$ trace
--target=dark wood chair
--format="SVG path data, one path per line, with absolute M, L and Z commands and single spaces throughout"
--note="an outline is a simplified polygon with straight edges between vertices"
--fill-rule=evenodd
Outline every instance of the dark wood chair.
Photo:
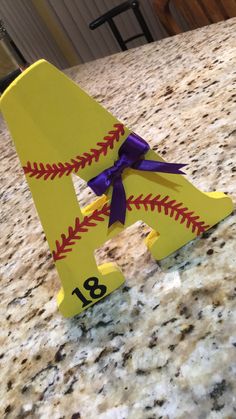
M 188 27 L 189 30 L 198 28 L 207 25 L 231 18 L 236 16 L 236 0 L 153 0 L 154 7 L 160 20 L 166 31 L 170 35 L 174 35 L 178 33 L 183 32 L 184 28 L 182 28 L 180 23 L 175 18 L 173 15 L 173 6 L 182 17 Z
M 93 30 L 106 23 L 108 23 L 120 47 L 123 51 L 128 49 L 126 44 L 140 37 L 145 37 L 148 42 L 153 42 L 154 40 L 151 34 L 139 7 L 139 0 L 129 0 L 115 7 L 92 22 L 91 22 L 89 26 L 91 30 Z M 132 9 L 142 30 L 142 32 L 135 35 L 125 40 L 123 39 L 121 34 L 114 21 L 113 18 L 126 11 Z
M 16 70 L 10 73 L 4 77 L 0 79 L 0 95 L 3 94 L 3 93 L 10 84 L 14 81 L 16 77 L 21 74 L 21 70 L 20 69 L 16 69 Z

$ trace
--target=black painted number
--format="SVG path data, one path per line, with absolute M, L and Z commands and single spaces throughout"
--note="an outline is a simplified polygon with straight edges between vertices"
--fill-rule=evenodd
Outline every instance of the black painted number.
M 76 294 L 77 297 L 81 300 L 83 304 L 82 307 L 85 307 L 91 303 L 93 302 L 91 300 L 87 300 L 80 290 L 79 288 L 75 288 L 72 293 L 73 294 L 71 295 Z
M 87 290 L 90 291 L 90 296 L 92 299 L 96 299 L 100 298 L 104 296 L 108 288 L 104 285 L 99 285 L 99 283 L 98 278 L 94 277 L 91 277 L 84 281 L 83 287 Z M 83 304 L 82 307 L 86 307 L 88 305 L 93 302 L 91 300 L 87 300 L 86 298 L 80 290 L 79 288 L 75 288 L 72 293 L 72 295 L 75 294 L 81 300 Z
M 96 299 L 102 297 L 106 293 L 107 287 L 104 285 L 99 285 L 99 283 L 98 278 L 94 277 L 91 277 L 86 280 L 83 285 L 84 285 L 84 288 L 90 291 L 90 297 L 94 299 Z

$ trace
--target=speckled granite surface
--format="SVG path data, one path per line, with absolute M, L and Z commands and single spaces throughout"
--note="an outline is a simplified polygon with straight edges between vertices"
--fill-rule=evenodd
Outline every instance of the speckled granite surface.
M 1 122 L 0 131 L 1 211 L 0 362 L 1 394 L 0 418 L 87 419 L 95 418 L 118 419 L 236 418 L 236 333 L 235 326 L 236 282 L 236 244 L 235 239 L 236 219 L 234 214 L 201 237 L 160 263 L 154 261 L 141 240 L 148 233 L 148 227 L 138 223 L 102 248 L 97 255 L 99 261 L 115 260 L 126 276 L 126 285 L 80 316 L 72 319 L 63 319 L 57 310 L 55 299 L 59 282 L 25 179 L 5 125 Z M 92 63 L 71 69 L 66 72 L 109 110 L 143 137 L 170 161 L 189 161 L 188 178 L 205 191 L 220 190 L 230 194 L 235 202 L 236 142 L 236 18 L 229 21 L 171 38 Z M 88 200 L 87 190 L 83 189 L 83 202 Z

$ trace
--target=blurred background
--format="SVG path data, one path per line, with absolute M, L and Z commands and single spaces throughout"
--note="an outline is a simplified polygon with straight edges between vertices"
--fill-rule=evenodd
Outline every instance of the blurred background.
M 112 54 L 122 50 L 108 20 L 92 31 L 89 25 L 95 20 L 124 2 L 117 0 L 0 0 L 0 78 L 20 66 L 22 68 L 42 57 L 62 69 Z M 139 0 L 139 2 L 125 2 L 130 4 L 128 9 L 111 18 L 123 39 L 131 38 L 140 31 L 140 25 L 130 3 L 138 3 L 140 11 L 153 41 L 158 40 L 164 37 L 169 36 L 236 16 L 236 0 Z M 149 41 L 143 36 L 130 41 L 127 45 L 128 48 L 137 47 Z

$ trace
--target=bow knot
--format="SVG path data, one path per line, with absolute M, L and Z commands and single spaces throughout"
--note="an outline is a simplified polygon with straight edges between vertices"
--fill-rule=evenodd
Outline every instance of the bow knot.
M 118 220 L 123 224 L 125 223 L 126 203 L 126 197 L 124 187 L 122 181 L 122 173 L 127 168 L 131 168 L 143 171 L 153 171 L 176 174 L 184 174 L 180 169 L 186 165 L 182 164 L 169 163 L 152 160 L 144 160 L 143 157 L 149 149 L 149 144 L 135 133 L 131 133 L 121 146 L 118 153 L 119 157 L 114 163 L 114 165 L 103 171 L 97 176 L 93 178 L 88 182 L 88 186 L 99 196 L 105 193 L 108 188 L 113 184 L 113 189 L 109 222 L 109 227 Z
M 124 154 L 123 156 L 122 156 L 114 162 L 114 167 L 113 165 L 110 169 L 110 175 L 112 178 L 112 176 L 116 177 L 122 174 L 123 171 L 130 166 L 129 162 Z

